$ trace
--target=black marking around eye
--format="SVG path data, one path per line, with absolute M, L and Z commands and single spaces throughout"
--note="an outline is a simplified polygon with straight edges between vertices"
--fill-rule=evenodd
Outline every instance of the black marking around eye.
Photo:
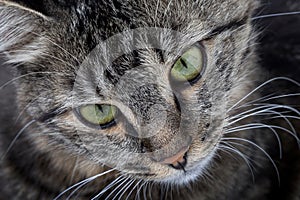
M 68 111 L 66 110 L 62 110 L 58 108 L 56 108 L 49 111 L 50 112 L 45 113 L 36 120 L 40 122 L 45 122 L 49 120 L 54 118 L 55 117 L 64 113 Z
M 217 35 L 228 30 L 236 29 L 240 27 L 245 24 L 248 18 L 244 18 L 240 20 L 236 20 L 228 23 L 222 26 L 220 26 L 212 30 L 209 34 L 208 38 L 205 39 L 210 39 L 216 35 Z
M 181 113 L 181 108 L 179 100 L 176 95 L 177 94 L 173 94 L 174 98 L 175 104 L 176 107 L 179 112 L 180 115 Z

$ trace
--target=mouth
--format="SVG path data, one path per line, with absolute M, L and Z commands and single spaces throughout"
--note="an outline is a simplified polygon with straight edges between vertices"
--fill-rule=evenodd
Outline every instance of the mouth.
M 183 185 L 194 182 L 200 179 L 207 173 L 210 167 L 217 148 L 214 146 L 212 150 L 206 155 L 197 160 L 190 160 L 193 158 L 189 156 L 195 157 L 195 155 L 189 155 L 189 151 L 184 154 L 182 162 L 179 162 L 167 165 L 161 166 L 160 167 L 156 165 L 156 169 L 163 167 L 162 172 L 156 172 L 149 169 L 151 168 L 146 168 L 149 170 L 133 170 L 136 172 L 131 173 L 127 172 L 128 175 L 136 178 L 159 183 L 163 183 L 177 185 Z M 128 171 L 132 172 L 132 168 Z
M 193 163 L 192 165 L 188 166 L 183 169 L 176 169 L 175 170 L 173 166 L 169 166 L 169 167 L 174 169 L 173 171 L 172 169 L 172 174 L 168 175 L 164 177 L 156 178 L 154 177 L 157 177 L 157 174 L 141 174 L 144 180 L 145 178 L 149 180 L 152 179 L 152 181 L 159 183 L 163 183 L 175 185 L 181 186 L 179 185 L 185 185 L 188 183 L 194 182 L 198 180 L 206 174 L 208 169 L 209 169 L 211 161 L 214 156 L 213 152 L 202 159 Z

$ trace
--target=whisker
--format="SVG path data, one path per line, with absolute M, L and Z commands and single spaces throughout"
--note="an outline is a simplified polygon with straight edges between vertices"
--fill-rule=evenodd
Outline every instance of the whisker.
M 174 185 L 170 184 L 170 194 L 171 200 L 173 200 L 173 186 Z
M 139 187 L 138 188 L 136 194 L 135 199 L 140 199 L 140 192 L 143 187 L 147 182 L 146 181 Z
M 130 183 L 127 187 L 125 186 L 126 187 L 122 193 L 120 195 L 118 199 L 118 200 L 122 200 L 121 199 L 123 196 L 132 185 L 132 184 L 137 180 L 133 179 L 128 183 Z
M 292 107 L 284 105 L 272 104 L 268 104 L 265 109 L 259 110 L 255 112 L 239 117 L 239 118 L 228 123 L 226 126 L 229 126 L 240 121 L 249 117 L 254 116 L 258 114 L 266 113 L 266 111 L 273 112 L 277 112 L 272 110 L 280 108 L 284 108 L 286 109 L 294 112 L 298 115 L 300 116 L 300 112 L 296 109 Z M 256 104 L 259 106 L 264 105 L 265 107 L 265 104 Z M 264 106 L 260 107 L 263 108 L 263 107 Z
M 68 200 L 79 190 L 86 185 L 93 181 L 95 179 L 92 179 L 88 180 L 83 183 L 77 187 L 70 193 L 66 199 L 67 200 Z
M 120 180 L 122 180 L 120 184 L 116 187 L 115 187 L 113 191 L 108 194 L 108 196 L 106 196 L 105 200 L 108 200 L 110 196 L 114 194 L 118 188 L 119 188 L 126 183 L 127 180 L 130 180 L 130 177 L 122 177 L 124 178 Z
M 286 116 L 281 114 L 281 113 L 274 111 L 269 111 L 274 114 L 275 114 L 284 119 L 291 129 L 291 132 L 295 133 L 292 135 L 297 135 L 296 131 L 294 127 L 287 117 Z
M 292 112 L 290 111 L 281 112 L 271 111 L 265 111 L 267 112 L 257 113 L 256 112 L 255 116 L 270 116 L 270 117 L 263 118 L 262 120 L 267 120 L 271 119 L 282 118 L 286 120 L 288 120 L 288 122 L 287 123 L 292 125 L 290 121 L 287 119 L 300 119 L 300 117 L 298 117 L 291 115 L 287 115 L 285 114 Z M 232 119 L 237 119 L 242 116 L 246 116 L 247 115 L 242 115 L 240 116 L 233 116 Z M 276 116 L 272 116 L 272 115 L 276 114 Z
M 8 81 L 2 85 L 0 86 L 0 90 L 1 90 L 8 85 L 14 82 L 15 81 L 16 81 L 27 76 L 38 74 L 56 74 L 60 75 L 65 76 L 65 74 L 58 72 L 32 72 L 30 73 L 26 73 L 28 74 L 21 75 L 12 79 Z
M 107 186 L 99 192 L 96 196 L 91 199 L 91 200 L 95 200 L 99 198 L 108 190 L 116 184 L 124 180 L 126 177 L 122 176 L 120 176 L 118 177 L 114 180 Z
M 168 198 L 168 197 L 169 183 L 168 183 L 163 186 L 165 186 L 164 189 L 164 200 L 167 200 Z
M 260 128 L 269 128 L 273 132 L 277 139 L 279 143 L 279 144 L 281 144 L 277 131 L 274 129 L 278 129 L 290 134 L 297 142 L 300 149 L 300 139 L 298 137 L 296 131 L 295 133 L 285 128 L 279 126 L 273 125 L 269 125 L 261 123 L 255 123 L 251 124 L 247 124 L 250 126 L 248 128 L 246 124 L 244 129 L 241 125 L 240 128 L 241 126 L 240 130 L 239 128 L 227 131 L 227 129 L 224 134 L 225 135 L 230 133 L 237 132 L 247 130 L 255 129 Z M 280 149 L 282 149 L 281 146 L 282 145 L 278 145 L 280 146 Z M 281 153 L 280 153 L 281 155 L 283 154 Z
M 76 169 L 78 169 L 79 160 L 79 156 L 76 156 L 76 159 L 75 164 L 73 168 L 70 180 L 70 185 L 72 183 L 75 176 Z
M 152 181 L 150 184 L 148 195 L 149 193 L 150 200 L 154 199 L 152 197 L 152 192 L 151 192 L 153 188 L 154 183 Z
M 300 117 L 298 117 L 290 115 L 284 115 L 285 117 L 291 119 L 295 119 L 300 120 Z M 272 117 L 267 118 L 270 119 L 283 118 L 280 116 L 276 116 Z
M 253 108 L 249 110 L 247 110 L 231 117 L 226 118 L 228 119 L 228 121 L 235 119 L 239 119 L 241 116 L 245 116 L 245 114 L 251 113 L 251 112 L 262 109 L 266 108 L 270 108 L 270 106 L 264 105 L 266 106 L 261 106 Z
M 92 180 L 88 180 L 80 185 L 74 190 L 72 192 L 67 198 L 67 200 L 69 200 L 77 191 L 91 182 L 95 180 L 96 179 L 90 179 Z
M 277 175 L 278 182 L 280 185 L 281 180 L 280 182 L 280 176 L 279 171 L 275 163 L 269 154 L 261 147 L 255 143 L 249 140 L 242 138 L 228 137 L 230 138 L 223 138 L 223 140 L 229 140 L 229 141 L 231 140 L 242 141 L 250 144 L 257 148 L 269 159 L 273 166 L 275 170 Z
M 293 94 L 288 94 L 280 95 L 273 97 L 268 98 L 263 100 L 263 102 L 275 99 L 283 98 L 290 97 L 300 96 L 300 93 L 291 93 Z
M 25 106 L 24 107 L 20 112 L 16 119 L 14 124 L 16 125 L 25 111 L 27 110 L 29 106 L 35 102 L 41 95 L 42 94 L 39 95 L 33 99 Z
M 58 195 L 58 196 L 54 198 L 54 200 L 58 200 L 61 197 L 66 193 L 72 189 L 79 186 L 80 188 L 81 184 L 86 184 L 86 182 L 90 182 L 90 180 L 92 181 L 99 177 L 100 177 L 111 172 L 115 170 L 116 169 L 111 169 L 109 170 L 108 170 L 104 172 L 88 178 L 81 181 L 69 187 Z
M 229 112 L 243 101 L 253 94 L 254 93 L 266 85 L 270 83 L 275 81 L 284 80 L 292 83 L 300 87 L 300 83 L 298 83 L 298 82 L 286 77 L 277 77 L 273 78 L 265 82 L 254 89 L 241 99 L 228 109 L 226 113 L 228 113 Z
M 143 194 L 144 200 L 147 200 L 147 191 L 149 188 L 148 187 L 150 183 L 150 182 L 147 181 L 145 186 L 143 190 Z
M 258 106 L 265 105 L 272 106 L 276 108 L 284 108 L 291 111 L 300 116 L 300 111 L 299 111 L 291 106 L 278 104 L 262 103 L 256 103 L 258 104 L 254 104 L 254 106 Z
M 220 147 L 227 149 L 230 151 L 231 151 L 237 154 L 244 160 L 248 167 L 252 176 L 253 183 L 254 181 L 255 183 L 255 178 L 253 169 L 253 165 L 250 163 L 248 158 L 240 151 L 231 145 L 226 142 L 222 142 L 225 144 L 227 144 L 225 145 L 220 145 Z M 228 145 L 229 146 L 225 146 L 227 145 Z
M 130 186 L 130 182 L 131 184 L 133 180 L 129 177 L 123 181 L 120 185 L 123 185 L 122 187 L 121 190 L 120 188 L 118 192 L 117 190 L 117 193 L 113 196 L 112 200 L 115 200 L 120 194 L 121 192 L 122 194 L 123 190 L 125 190 L 128 186 L 129 184 Z M 116 190 L 119 188 L 114 189 Z M 125 184 L 124 186 L 123 184 Z
M 143 180 L 139 180 L 136 184 L 131 190 L 129 194 L 127 195 L 126 200 L 128 200 L 128 197 L 129 199 L 131 194 L 132 194 L 136 187 L 138 187 L 138 186 L 142 181 Z
M 234 109 L 234 110 L 247 107 L 254 105 L 252 104 L 254 103 L 262 101 L 264 101 L 264 99 L 266 99 L 270 97 L 272 97 L 272 95 L 276 94 L 274 93 L 267 95 L 251 101 L 246 102 L 246 103 L 239 106 L 235 108 Z
M 20 130 L 19 131 L 14 138 L 10 144 L 5 152 L 1 157 L 1 160 L 3 160 L 11 149 L 17 140 L 25 130 L 29 127 L 35 122 L 37 121 L 35 120 L 33 120 L 29 122 Z
M 277 117 L 283 118 L 289 126 L 294 134 L 292 135 L 297 135 L 296 131 L 294 127 L 291 122 L 290 122 L 288 118 L 289 116 L 282 115 L 282 113 L 276 111 L 270 110 L 268 112 L 264 112 L 259 114 L 254 114 L 257 115 L 268 115 L 273 114 L 277 115 Z
M 261 102 L 265 102 L 271 100 L 282 98 L 290 97 L 299 96 L 300 94 L 300 93 L 296 93 L 288 94 L 273 96 L 272 95 L 276 94 L 274 93 L 272 94 L 270 94 L 260 98 L 256 99 L 252 101 L 250 101 L 242 105 L 235 108 L 236 109 L 238 109 L 246 107 L 252 106 L 255 104 L 253 103 Z
M 300 14 L 300 11 L 296 11 L 292 12 L 288 12 L 276 13 L 263 15 L 255 17 L 252 18 L 252 20 L 262 19 L 266 18 L 277 17 L 285 16 L 296 15 Z

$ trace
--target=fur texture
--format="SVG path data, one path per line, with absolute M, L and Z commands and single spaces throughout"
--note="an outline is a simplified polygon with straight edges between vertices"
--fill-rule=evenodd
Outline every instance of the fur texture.
M 290 75 L 288 69 L 284 72 L 286 77 L 278 77 L 278 67 L 272 69 L 264 50 L 272 47 L 265 45 L 256 45 L 258 32 L 252 18 L 258 6 L 259 1 L 238 0 L 156 1 L 88 1 L 45 0 L 41 2 L 25 1 L 0 1 L 0 52 L 6 64 L 12 69 L 17 93 L 15 100 L 18 110 L 8 116 L 12 120 L 2 127 L 0 145 L 3 156 L 0 163 L 1 199 L 117 199 L 137 198 L 152 199 L 273 199 L 280 196 L 284 199 L 299 199 L 300 190 L 296 187 L 299 180 L 299 156 L 297 131 L 299 127 L 299 84 L 296 75 Z M 176 60 L 195 44 L 203 50 L 205 70 L 201 78 L 195 82 L 177 83 L 172 82 L 170 72 Z M 90 126 L 78 116 L 78 107 L 94 104 L 107 104 L 117 106 L 119 115 L 114 125 L 104 128 Z M 161 162 L 186 148 L 186 165 L 179 169 Z M 296 67 L 300 65 L 295 55 L 291 60 Z M 257 52 L 262 52 L 263 62 L 259 61 Z

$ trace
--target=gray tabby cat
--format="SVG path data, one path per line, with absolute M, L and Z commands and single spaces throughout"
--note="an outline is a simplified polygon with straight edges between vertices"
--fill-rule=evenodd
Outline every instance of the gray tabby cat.
M 270 37 L 262 40 L 260 46 L 256 45 L 257 38 L 264 38 L 253 27 L 253 14 L 259 6 L 259 1 L 239 0 L 134 0 L 84 1 L 42 0 L 5 1 L 0 0 L 0 53 L 13 77 L 7 77 L 9 70 L 1 69 L 1 80 L 10 80 L 1 90 L 0 178 L 0 199 L 197 199 L 300 199 L 300 164 L 297 131 L 299 127 L 299 49 L 285 38 L 286 45 L 272 42 L 265 43 Z M 287 7 L 296 10 L 299 3 L 286 1 Z M 16 96 L 11 92 L 10 83 L 15 83 Z M 291 17 L 299 25 L 299 14 Z M 257 51 L 262 59 L 258 59 Z

